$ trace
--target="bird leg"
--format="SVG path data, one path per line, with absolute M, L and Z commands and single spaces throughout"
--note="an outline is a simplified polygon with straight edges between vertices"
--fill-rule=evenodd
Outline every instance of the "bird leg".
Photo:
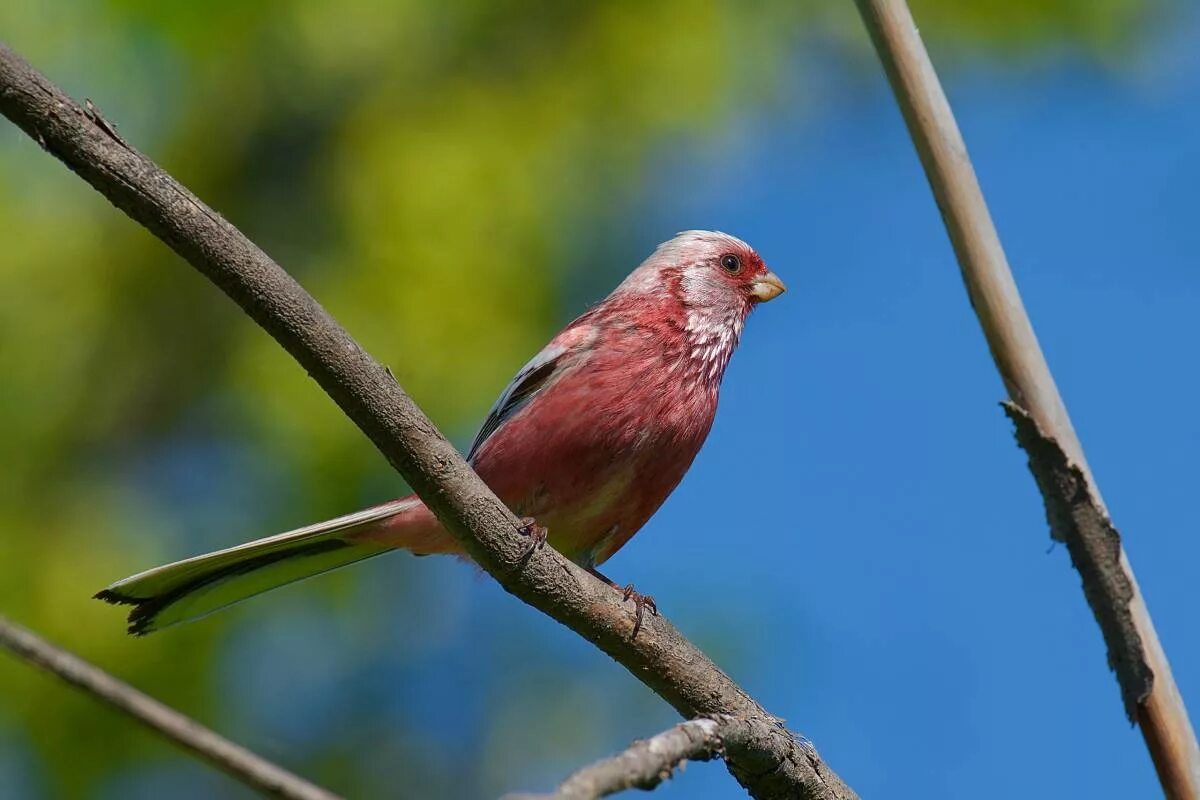
M 622 587 L 594 568 L 587 568 L 590 573 L 622 594 L 623 601 L 631 600 L 635 603 L 636 619 L 631 638 L 636 638 L 637 634 L 641 629 L 645 609 L 649 608 L 654 616 L 660 616 L 655 601 L 651 595 L 643 595 L 635 590 L 632 583 Z
M 536 551 L 541 550 L 545 545 L 548 539 L 548 529 L 538 524 L 535 518 L 527 516 L 519 520 L 518 532 L 530 538 L 530 546 L 522 557 L 522 561 L 528 561 Z

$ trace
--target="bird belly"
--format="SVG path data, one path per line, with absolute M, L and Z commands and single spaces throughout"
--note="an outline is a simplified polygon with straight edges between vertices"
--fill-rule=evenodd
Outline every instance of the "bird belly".
M 536 445 L 515 441 L 495 443 L 501 446 L 482 450 L 475 466 L 482 478 L 518 516 L 531 516 L 547 529 L 551 545 L 575 562 L 588 567 L 600 565 L 634 535 L 662 504 L 682 478 L 698 450 L 700 442 L 673 441 L 660 447 L 633 449 L 611 446 L 611 441 L 597 441 L 581 432 L 579 436 L 549 437 Z

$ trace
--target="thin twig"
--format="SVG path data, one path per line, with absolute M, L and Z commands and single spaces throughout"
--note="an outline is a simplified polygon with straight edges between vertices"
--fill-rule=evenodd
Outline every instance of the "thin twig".
M 0 616 L 0 645 L 20 658 L 57 676 L 207 761 L 248 786 L 265 794 L 290 800 L 338 800 L 338 796 L 297 776 L 238 745 L 92 665 Z
M 633 788 L 651 790 L 671 776 L 675 768 L 686 760 L 708 760 L 721 754 L 724 747 L 721 736 L 721 725 L 716 719 L 704 718 L 684 722 L 647 739 L 635 741 L 624 751 L 579 769 L 562 782 L 553 793 L 542 795 L 519 794 L 506 796 L 503 800 L 593 800 Z
M 1174 800 L 1194 800 L 1200 796 L 1200 751 L 1182 699 L 1130 565 L 1109 518 L 1095 480 L 1026 313 L 950 106 L 904 0 L 855 0 L 886 71 L 923 164 L 955 250 L 967 289 L 1011 401 L 1009 412 L 1018 426 L 1018 439 L 1028 453 L 1046 503 L 1053 534 L 1066 540 L 1074 563 L 1083 579 L 1085 594 L 1100 625 L 1127 706 L 1142 732 L 1166 796 Z
M 132 218 L 145 226 L 218 286 L 286 349 L 383 453 L 479 565 L 512 594 L 571 628 L 610 655 L 687 718 L 720 714 L 760 719 L 771 715 L 662 617 L 650 617 L 633 638 L 634 618 L 618 594 L 548 547 L 526 562 L 527 542 L 517 532 L 518 522 L 395 381 L 297 282 L 240 232 L 133 147 L 115 141 L 84 109 L 9 49 L 0 44 L 0 111 Z M 739 749 L 730 748 L 727 762 L 734 776 L 757 798 L 851 798 L 855 794 L 809 749 L 800 747 L 795 736 L 778 723 L 776 735 L 749 738 Z
M 708 760 L 723 756 L 730 747 L 739 747 L 751 736 L 772 735 L 777 728 L 772 720 L 718 716 L 684 722 L 647 739 L 636 741 L 624 751 L 584 767 L 571 774 L 551 794 L 507 794 L 503 800 L 593 800 L 630 789 L 650 790 L 671 777 L 675 769 L 690 760 Z

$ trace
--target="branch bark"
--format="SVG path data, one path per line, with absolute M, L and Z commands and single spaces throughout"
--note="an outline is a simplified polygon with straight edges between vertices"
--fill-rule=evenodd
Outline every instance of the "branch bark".
M 553 793 L 543 795 L 521 794 L 508 795 L 502 800 L 593 800 L 630 789 L 650 790 L 671 777 L 674 770 L 688 760 L 708 760 L 722 756 L 731 748 L 743 747 L 751 737 L 769 737 L 776 734 L 776 726 L 773 720 L 718 716 L 687 721 L 647 739 L 636 741 L 626 750 L 582 768 L 571 774 Z M 798 744 L 804 748 L 807 744 L 802 741 Z
M 338 796 L 291 773 L 236 744 L 90 664 L 0 616 L 0 645 L 20 658 L 57 676 L 207 761 L 236 779 L 265 794 L 290 800 L 339 800 Z
M 715 719 L 706 718 L 686 721 L 648 739 L 636 741 L 624 751 L 573 772 L 552 794 L 536 795 L 528 794 L 508 795 L 501 800 L 594 800 L 633 788 L 651 790 L 670 777 L 675 768 L 686 760 L 708 760 L 720 754 L 723 747 L 719 724 Z
M 81 107 L 11 50 L 0 44 L 0 112 L 122 210 L 152 232 L 220 288 L 297 360 L 396 468 L 479 565 L 512 594 L 569 627 L 607 653 L 687 718 L 717 714 L 770 719 L 766 711 L 662 617 L 650 617 L 633 638 L 633 616 L 618 594 L 548 547 L 525 561 L 526 541 L 516 533 L 518 523 L 396 382 L 296 281 L 239 231 L 119 136 L 90 103 Z M 777 735 L 752 738 L 727 754 L 730 771 L 755 797 L 835 800 L 856 796 L 820 758 L 776 719 Z
M 1166 796 L 1174 800 L 1194 800 L 1200 796 L 1200 750 L 1182 699 L 1135 578 L 1025 310 L 951 109 L 905 0 L 855 0 L 880 57 L 924 167 L 956 253 L 965 285 L 1012 403 L 1006 407 L 1017 426 L 1017 439 L 1029 455 L 1031 468 L 1044 497 L 1053 535 L 1065 541 L 1082 579 L 1084 591 L 1106 641 L 1110 666 L 1115 670 L 1129 716 L 1140 727 Z

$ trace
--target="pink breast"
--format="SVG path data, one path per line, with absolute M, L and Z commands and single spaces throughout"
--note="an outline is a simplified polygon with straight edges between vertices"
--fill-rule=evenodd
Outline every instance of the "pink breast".
M 622 348 L 600 347 L 587 362 L 572 369 L 497 431 L 477 452 L 474 467 L 505 503 L 520 515 L 533 516 L 549 530 L 550 543 L 573 560 L 590 565 L 602 563 L 640 529 L 682 479 L 710 430 L 716 404 L 716 392 L 663 366 L 663 359 Z

